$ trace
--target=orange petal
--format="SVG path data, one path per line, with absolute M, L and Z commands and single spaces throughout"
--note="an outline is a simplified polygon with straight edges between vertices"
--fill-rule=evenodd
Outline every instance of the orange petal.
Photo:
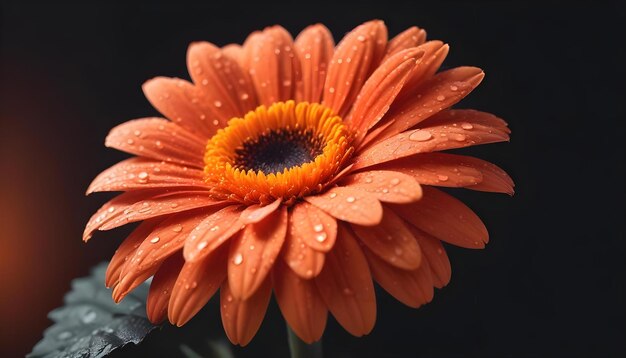
M 364 191 L 349 187 L 334 187 L 322 194 L 315 196 L 304 197 L 304 199 L 337 219 L 364 226 L 370 226 L 378 224 L 382 218 L 382 207 L 375 195 Z
M 426 39 L 426 31 L 417 27 L 413 26 L 404 31 L 393 38 L 387 44 L 385 56 L 382 61 L 383 62 L 390 57 L 403 50 L 414 47 L 418 46 L 424 43 Z
M 392 208 L 403 218 L 421 230 L 439 239 L 451 244 L 467 248 L 483 248 L 488 241 L 488 231 L 478 216 L 470 209 L 457 199 L 437 189 L 427 186 L 423 186 L 424 194 L 421 200 L 414 203 L 402 205 L 393 205 Z
M 210 138 L 220 126 L 213 124 L 213 121 L 218 115 L 214 109 L 208 105 L 208 102 L 202 100 L 202 93 L 192 84 L 184 80 L 177 78 L 157 77 L 144 83 L 142 87 L 144 94 L 151 104 L 162 114 L 177 124 L 202 138 Z
M 88 241 L 96 230 L 109 230 L 130 223 L 144 220 L 163 215 L 181 212 L 202 207 L 213 207 L 223 205 L 222 202 L 213 200 L 207 191 L 170 191 L 163 189 L 149 189 L 138 191 L 132 191 L 121 194 L 111 200 L 105 204 L 91 217 L 86 226 L 83 235 L 83 240 Z
M 387 138 L 412 127 L 429 117 L 455 104 L 471 92 L 482 80 L 484 76 L 484 72 L 480 69 L 475 67 L 458 67 L 437 74 L 433 77 L 422 84 L 411 93 L 411 97 L 408 100 L 400 102 L 398 98 L 398 105 L 391 109 L 384 120 L 393 122 L 378 138 Z
M 328 73 L 324 87 L 322 103 L 341 116 L 345 115 L 371 72 L 375 69 L 384 54 L 387 40 L 387 30 L 383 22 L 379 20 L 374 20 L 363 24 L 357 27 L 345 36 L 337 46 L 329 66 Z
M 245 300 L 251 297 L 264 281 L 283 245 L 286 235 L 288 220 L 287 209 L 283 207 L 279 210 L 275 211 L 262 221 L 254 224 L 247 225 L 238 237 L 234 238 L 230 246 L 228 265 L 228 276 L 229 286 L 234 296 Z
M 87 193 L 109 191 L 125 191 L 152 188 L 191 187 L 202 188 L 206 188 L 203 171 L 197 169 L 184 167 L 176 164 L 161 162 L 139 157 L 133 157 L 116 164 L 98 175 L 89 186 Z
M 202 259 L 219 247 L 243 228 L 243 224 L 240 219 L 241 213 L 241 208 L 237 205 L 230 205 L 210 215 L 196 226 L 185 241 L 184 248 L 184 256 L 187 261 L 192 262 Z
M 196 86 L 203 96 L 203 102 L 210 105 L 219 122 L 219 127 L 225 126 L 228 120 L 234 117 L 240 117 L 257 106 L 256 94 L 252 82 L 247 73 L 242 70 L 236 60 L 224 55 L 222 50 L 208 42 L 195 42 L 189 46 L 187 54 L 187 65 L 190 74 Z
M 170 322 L 180 327 L 190 320 L 209 300 L 215 293 L 225 280 L 226 274 L 226 264 L 227 250 L 224 248 L 216 251 L 202 260 L 193 263 L 185 262 L 175 283 L 169 303 L 168 310 L 168 315 Z
M 108 265 L 105 277 L 105 285 L 109 288 L 114 286 L 118 283 L 123 267 L 143 241 L 152 232 L 155 227 L 164 220 L 160 218 L 145 220 L 120 244 Z
M 421 153 L 426 153 L 466 147 L 475 145 L 499 142 L 509 140 L 508 134 L 493 127 L 474 122 L 450 120 L 445 122 L 419 129 L 412 129 L 393 136 L 374 144 L 358 154 L 354 161 L 354 170 Z
M 420 248 L 412 234 L 404 223 L 404 220 L 399 217 L 389 208 L 384 208 L 384 213 L 383 218 L 380 224 L 372 227 L 368 227 L 353 225 L 352 226 L 356 235 L 371 251 L 390 264 L 401 269 L 408 270 L 413 270 L 418 268 L 422 261 Z
M 154 118 L 144 118 L 126 122 L 113 128 L 105 140 L 105 145 L 125 152 L 162 161 L 173 162 L 198 168 L 203 169 L 204 165 L 203 158 L 205 147 L 205 142 L 195 135 L 181 127 L 164 119 Z
M 307 202 L 302 202 L 295 205 L 291 213 L 291 219 L 296 225 L 292 226 L 293 235 L 301 238 L 306 245 L 315 250 L 323 252 L 327 252 L 332 249 L 335 243 L 337 232 L 337 223 L 335 219 L 321 210 Z
M 478 124 L 487 127 L 491 127 L 495 130 L 508 134 L 512 133 L 507 123 L 502 119 L 490 113 L 469 109 L 451 109 L 449 110 L 443 111 L 427 119 L 421 123 L 420 128 L 424 127 L 444 125 L 452 125 L 457 124 L 457 126 L 466 122 L 470 122 L 470 124 Z
M 296 91 L 296 101 L 306 101 L 312 103 L 319 103 L 324 85 L 327 68 L 334 51 L 334 41 L 331 33 L 323 24 L 316 24 L 306 28 L 299 34 L 294 43 L 294 47 L 298 56 L 301 65 L 302 79 L 302 86 Z
M 401 302 L 411 307 L 416 308 L 431 301 L 434 295 L 433 282 L 430 269 L 428 263 L 424 262 L 419 268 L 412 270 L 403 270 L 387 263 L 368 250 L 364 249 L 365 254 L 368 260 L 370 269 L 375 280 L 391 295 Z
M 415 156 L 402 158 L 381 164 L 377 168 L 402 172 L 411 176 L 417 180 L 420 184 L 448 187 L 466 187 L 480 183 L 483 179 L 483 173 L 465 160 L 466 156 L 455 155 L 443 153 L 423 153 Z
M 154 276 L 151 283 L 146 305 L 147 316 L 152 323 L 157 324 L 161 322 L 167 317 L 168 307 L 174 285 L 183 266 L 184 262 L 182 255 L 176 254 L 165 260 Z
M 322 298 L 337 321 L 350 333 L 355 336 L 361 336 L 370 332 L 374 325 L 376 318 L 376 299 L 372 280 L 368 265 L 364 255 L 356 240 L 346 228 L 339 225 L 339 237 L 335 246 L 327 255 L 326 263 L 321 273 L 315 278 L 315 282 Z
M 482 181 L 475 185 L 473 185 L 465 188 L 479 191 L 503 193 L 513 195 L 515 185 L 513 181 L 504 170 L 494 164 L 488 162 L 474 157 L 463 156 L 463 164 L 470 165 L 482 172 Z
M 294 98 L 296 85 L 300 78 L 300 66 L 298 58 L 293 54 L 293 42 L 289 33 L 283 28 L 279 26 L 273 26 L 266 29 L 250 43 L 250 55 L 249 70 L 258 95 L 260 104 L 266 105 L 270 105 L 275 102 L 288 100 Z
M 441 241 L 431 236 L 416 228 L 412 225 L 408 225 L 408 226 L 418 243 L 422 251 L 423 263 L 427 263 L 431 271 L 431 275 L 434 287 L 441 288 L 445 286 L 450 282 L 451 276 L 451 267 L 449 259 L 443 246 Z
M 283 316 L 289 325 L 300 339 L 309 344 L 320 339 L 324 331 L 327 319 L 327 314 L 328 310 L 322 299 L 316 286 L 314 280 L 306 280 L 297 275 L 286 266 L 279 261 L 275 266 L 273 272 L 273 283 L 276 300 Z
M 299 229 L 303 222 L 297 221 L 297 218 L 292 215 L 289 221 L 289 226 L 285 241 L 285 246 L 282 253 L 283 259 L 296 274 L 305 279 L 310 279 L 318 275 L 322 269 L 324 264 L 324 253 L 317 251 L 306 245 Z
M 229 44 L 223 47 L 222 48 L 222 53 L 227 56 L 236 61 L 242 69 L 243 70 L 244 70 L 243 55 L 243 47 L 237 44 Z
M 424 52 L 416 48 L 412 48 L 399 52 L 380 65 L 369 78 L 359 93 L 347 121 L 357 134 L 356 142 L 358 143 L 365 135 L 365 133 L 377 123 L 387 112 L 389 108 L 416 66 L 417 61 L 421 58 Z
M 241 220 L 243 224 L 248 224 L 257 223 L 261 221 L 274 212 L 280 206 L 282 199 L 279 198 L 272 203 L 268 205 L 263 206 L 259 205 L 252 205 L 243 210 L 241 214 Z
M 254 293 L 252 296 L 245 300 L 236 297 L 233 293 L 227 280 L 223 282 L 220 292 L 221 316 L 223 325 L 228 338 L 234 344 L 245 346 L 250 342 L 260 327 L 266 312 L 272 292 L 271 280 L 267 278 Z
M 435 40 L 436 41 L 429 41 L 417 47 L 425 52 L 419 64 L 413 72 L 410 79 L 408 80 L 400 94 L 398 95 L 396 103 L 399 105 L 414 97 L 417 89 L 421 86 L 423 82 L 431 78 L 438 70 L 445 59 L 449 51 L 449 45 L 443 43 L 443 42 Z
M 421 185 L 415 179 L 408 175 L 398 171 L 373 170 L 350 175 L 343 180 L 341 184 L 349 187 L 368 192 L 375 196 L 379 200 L 384 202 L 401 203 L 407 203 L 416 201 L 420 199 L 422 195 Z
M 195 227 L 199 223 L 206 217 L 207 213 L 190 212 L 173 215 L 155 227 L 153 231 L 149 234 L 129 259 L 122 269 L 120 276 L 120 281 L 113 291 L 113 298 L 115 302 L 119 302 L 123 298 L 138 285 L 154 274 L 164 260 L 182 249 L 185 239 L 188 235 Z

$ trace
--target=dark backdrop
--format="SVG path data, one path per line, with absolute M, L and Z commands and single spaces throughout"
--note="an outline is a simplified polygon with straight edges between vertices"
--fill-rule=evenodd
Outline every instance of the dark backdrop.
M 343 2 L 295 1 L 278 5 L 261 1 L 249 5 L 234 1 L 148 5 L 3 3 L 1 33 L 1 198 L 1 356 L 19 356 L 29 351 L 49 322 L 44 315 L 59 304 L 72 278 L 85 275 L 93 264 L 109 258 L 128 230 L 99 235 L 87 245 L 80 241 L 82 229 L 89 216 L 109 197 L 105 193 L 85 198 L 82 193 L 95 175 L 126 156 L 102 146 L 109 128 L 129 119 L 156 114 L 143 97 L 140 86 L 147 79 L 159 75 L 187 77 L 184 58 L 188 42 L 206 39 L 220 45 L 242 41 L 249 32 L 278 22 L 294 33 L 311 23 L 324 22 L 338 38 L 363 21 L 374 18 L 386 20 L 391 36 L 414 24 L 427 29 L 429 37 L 451 43 L 451 53 L 444 66 L 473 65 L 483 68 L 487 75 L 482 85 L 459 105 L 492 112 L 508 120 L 513 131 L 512 142 L 465 150 L 501 165 L 515 178 L 517 193 L 513 198 L 499 194 L 455 192 L 485 220 L 492 240 L 483 252 L 449 248 L 454 276 L 449 286 L 437 292 L 433 302 L 418 310 L 409 309 L 380 291 L 378 323 L 369 337 L 352 338 L 330 320 L 324 340 L 327 356 L 506 357 L 623 357 L 626 352 L 624 205 L 624 104 L 625 97 L 624 8 L 614 3 L 490 2 Z M 241 356 L 288 354 L 281 319 L 274 305 L 253 344 L 237 353 Z M 223 337 L 216 306 L 195 322 L 207 325 L 206 336 Z

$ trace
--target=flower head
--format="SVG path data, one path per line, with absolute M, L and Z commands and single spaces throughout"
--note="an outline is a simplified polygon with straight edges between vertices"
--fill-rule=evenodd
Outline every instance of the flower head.
M 166 118 L 144 118 L 127 122 L 111 130 L 105 145 L 136 155 L 99 174 L 87 191 L 124 191 L 96 212 L 86 226 L 83 240 L 88 240 L 96 230 L 108 230 L 133 222 L 142 222 L 118 248 L 109 265 L 106 281 L 116 302 L 146 279 L 154 275 L 147 303 L 149 318 L 156 323 L 166 318 L 181 326 L 194 316 L 219 289 L 223 325 L 232 343 L 244 345 L 250 341 L 262 322 L 272 291 L 287 322 L 306 343 L 318 340 L 324 332 L 328 311 L 354 336 L 366 335 L 373 327 L 376 316 L 374 281 L 400 301 L 414 308 L 431 301 L 434 289 L 448 284 L 451 267 L 441 242 L 469 248 L 482 248 L 488 240 L 487 230 L 478 217 L 460 201 L 434 187 L 463 187 L 474 190 L 513 193 L 513 181 L 497 166 L 473 157 L 441 153 L 445 150 L 508 140 L 510 131 L 504 121 L 490 114 L 473 110 L 449 109 L 479 84 L 484 72 L 471 66 L 437 72 L 449 49 L 440 41 L 426 41 L 425 31 L 412 27 L 388 41 L 386 26 L 380 21 L 370 21 L 354 29 L 335 47 L 331 33 L 321 24 L 305 28 L 295 40 L 278 25 L 250 35 L 243 45 L 230 45 L 220 48 L 208 43 L 192 43 L 186 56 L 192 81 L 160 77 L 148 81 L 143 88 L 147 98 Z

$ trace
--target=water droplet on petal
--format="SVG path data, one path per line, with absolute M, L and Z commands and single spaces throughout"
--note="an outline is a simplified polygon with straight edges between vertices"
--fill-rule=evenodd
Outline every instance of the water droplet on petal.
M 179 233 L 181 232 L 183 228 L 181 224 L 174 226 L 172 229 L 174 232 Z
M 348 203 L 352 203 L 356 201 L 356 198 L 352 196 L 350 196 L 346 198 L 346 200 Z
M 205 241 L 198 243 L 197 248 L 198 250 L 202 250 L 207 247 L 208 243 Z
M 313 228 L 315 232 L 322 232 L 324 228 L 323 224 L 316 224 Z
M 439 181 L 446 181 L 450 178 L 446 175 L 438 175 L 437 177 Z
M 157 236 L 153 238 L 149 241 L 154 244 L 155 244 L 159 242 L 160 241 L 160 237 Z
M 440 95 L 435 98 L 439 101 L 443 101 L 445 100 L 445 96 L 441 95 Z
M 462 122 L 461 127 L 466 130 L 470 130 L 473 129 L 473 125 L 469 123 L 463 123 Z
M 233 263 L 236 265 L 240 265 L 243 261 L 243 255 L 241 253 L 237 253 L 233 258 Z
M 331 192 L 329 196 L 331 199 L 336 197 L 337 195 L 337 194 L 333 192 L 332 194 Z
M 428 131 L 422 130 L 417 130 L 415 131 L 409 135 L 409 140 L 416 141 L 426 141 L 431 139 L 432 138 L 432 134 Z
M 321 243 L 325 241 L 327 237 L 326 233 L 320 233 L 320 234 L 316 236 L 316 241 L 320 242 Z

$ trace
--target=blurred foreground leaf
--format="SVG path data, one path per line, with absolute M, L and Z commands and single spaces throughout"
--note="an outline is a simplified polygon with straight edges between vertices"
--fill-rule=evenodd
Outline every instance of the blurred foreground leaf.
M 40 357 L 52 358 L 57 357 L 71 358 L 94 357 L 103 357 L 117 349 L 129 343 L 139 344 L 148 333 L 157 327 L 151 324 L 145 314 L 145 304 L 149 287 L 149 283 L 144 283 L 131 292 L 121 303 L 115 304 L 111 297 L 111 291 L 104 286 L 104 279 L 107 263 L 101 263 L 92 270 L 91 276 L 77 279 L 72 282 L 72 289 L 64 298 L 65 305 L 50 312 L 48 317 L 56 323 L 44 331 L 44 338 L 36 344 L 32 352 L 26 356 L 31 358 Z

